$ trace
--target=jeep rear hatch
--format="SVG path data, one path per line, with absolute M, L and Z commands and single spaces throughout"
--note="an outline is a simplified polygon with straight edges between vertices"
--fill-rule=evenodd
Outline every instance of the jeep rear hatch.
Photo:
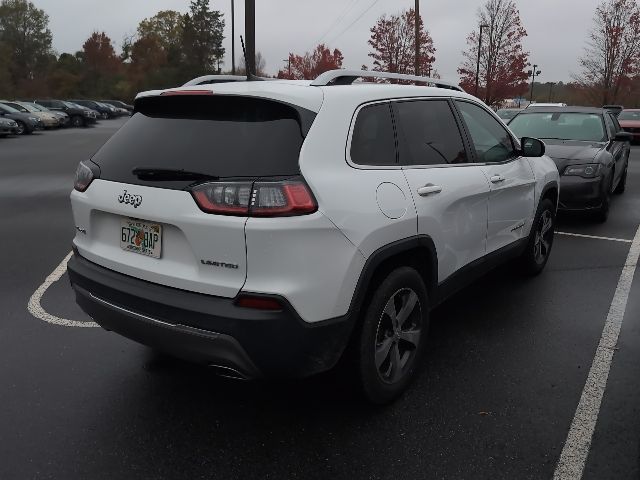
M 276 200 L 288 194 L 294 204 L 289 210 L 314 211 L 313 204 L 308 205 L 300 186 L 289 178 L 299 175 L 298 159 L 304 136 L 315 116 L 312 112 L 277 101 L 252 97 L 208 95 L 148 96 L 136 101 L 136 112 L 126 123 L 91 159 L 100 168 L 96 178 L 84 192 L 74 191 L 72 198 L 75 223 L 79 229 L 74 242 L 80 254 L 92 262 L 121 273 L 152 282 L 182 289 L 225 297 L 234 297 L 245 283 L 247 267 L 245 233 L 246 215 L 235 204 L 247 201 L 251 184 L 261 188 Z M 278 212 L 283 211 L 277 204 L 267 206 Z M 204 204 L 195 202 L 202 195 Z M 225 182 L 222 186 L 210 182 Z

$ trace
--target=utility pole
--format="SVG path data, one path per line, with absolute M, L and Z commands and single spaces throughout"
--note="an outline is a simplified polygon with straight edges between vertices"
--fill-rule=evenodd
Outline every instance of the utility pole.
M 231 13 L 232 35 L 232 75 L 236 75 L 235 56 L 235 25 L 234 4 L 234 0 L 231 0 Z
M 283 60 L 283 62 L 287 63 L 288 67 L 288 75 L 290 79 L 291 77 L 291 59 L 290 57 L 287 59 Z
M 419 6 L 420 0 L 415 0 L 415 75 L 420 75 L 420 11 L 419 13 L 420 4 Z
M 535 64 L 533 66 L 533 70 L 528 70 L 528 75 L 532 78 L 531 87 L 530 99 L 530 103 L 533 102 L 534 84 L 536 76 L 538 76 L 542 74 L 541 70 L 538 70 L 538 66 L 539 65 Z
M 476 78 L 475 87 L 475 96 L 478 97 L 479 85 L 479 78 L 480 68 L 481 54 L 483 34 L 483 29 L 490 27 L 485 24 L 480 24 L 480 32 L 478 49 L 477 62 Z
M 251 75 L 255 75 L 255 20 L 255 0 L 245 0 L 245 29 L 246 51 L 246 64 L 247 76 Z

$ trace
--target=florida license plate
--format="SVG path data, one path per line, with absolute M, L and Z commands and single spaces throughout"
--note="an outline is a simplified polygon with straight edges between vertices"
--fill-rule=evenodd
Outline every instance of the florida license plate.
M 150 257 L 157 258 L 161 258 L 162 240 L 162 225 L 138 220 L 128 219 L 121 219 L 120 245 L 122 249 Z

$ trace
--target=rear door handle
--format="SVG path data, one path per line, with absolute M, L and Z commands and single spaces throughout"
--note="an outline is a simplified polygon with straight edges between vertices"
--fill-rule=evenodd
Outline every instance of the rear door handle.
M 429 184 L 426 185 L 417 189 L 417 192 L 420 196 L 425 197 L 431 195 L 440 193 L 442 191 L 442 187 L 437 185 Z
M 490 177 L 491 184 L 492 183 L 497 184 L 505 181 L 505 177 L 504 177 L 501 175 L 497 174 Z

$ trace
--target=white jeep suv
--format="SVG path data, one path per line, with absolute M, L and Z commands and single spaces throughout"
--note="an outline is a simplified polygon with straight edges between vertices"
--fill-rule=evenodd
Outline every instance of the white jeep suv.
M 540 273 L 550 256 L 558 194 L 558 171 L 537 139 L 517 139 L 488 107 L 455 86 L 434 79 L 342 70 L 325 73 L 314 81 L 251 81 L 182 87 L 139 94 L 133 116 L 92 158 L 80 163 L 71 199 L 77 233 L 68 271 L 79 304 L 100 326 L 162 351 L 211 366 L 223 375 L 241 378 L 308 376 L 332 368 L 342 358 L 370 402 L 383 403 L 393 400 L 411 381 L 425 347 L 430 309 L 490 268 L 514 258 L 527 273 Z M 357 78 L 371 76 L 421 81 L 425 86 L 355 82 Z

